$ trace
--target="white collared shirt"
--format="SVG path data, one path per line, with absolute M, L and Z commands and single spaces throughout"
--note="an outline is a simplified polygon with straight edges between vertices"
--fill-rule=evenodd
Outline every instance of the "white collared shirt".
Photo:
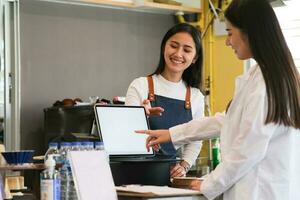
M 214 137 L 220 135 L 222 160 L 215 170 L 202 182 L 201 191 L 208 199 L 212 199 L 223 193 L 223 200 L 296 200 L 300 199 L 300 192 L 299 188 L 300 182 L 300 130 L 271 123 L 265 125 L 265 121 L 268 109 L 266 88 L 262 74 L 258 66 L 252 68 L 245 75 L 239 76 L 236 80 L 236 91 L 230 107 L 227 113 L 219 113 L 212 117 L 207 117 L 174 127 L 170 129 L 172 142 L 176 144 L 183 144 L 197 140 Z

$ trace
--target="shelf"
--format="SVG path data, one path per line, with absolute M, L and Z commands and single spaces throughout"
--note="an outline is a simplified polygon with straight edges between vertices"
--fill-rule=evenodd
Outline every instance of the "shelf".
M 98 6 L 104 6 L 119 7 L 130 8 L 134 8 L 136 7 L 133 1 L 122 1 L 104 0 L 63 0 L 61 1 L 66 1 L 72 3 L 76 3 L 80 4 L 80 3 L 89 5 L 87 4 Z
M 1 165 L 0 167 L 0 171 L 11 170 L 15 171 L 24 170 L 41 170 L 45 169 L 45 165 L 43 164 L 25 164 L 23 165 Z
M 203 11 L 199 8 L 196 8 L 184 6 L 171 5 L 167 4 L 160 3 L 150 2 L 146 0 L 118 0 L 120 1 L 114 0 L 39 0 L 42 1 L 46 1 L 54 3 L 62 3 L 66 4 L 83 5 L 89 6 L 106 7 L 120 9 L 125 9 L 137 11 L 140 11 L 156 13 L 169 14 L 173 14 L 177 12 L 178 11 L 182 11 L 186 13 L 200 13 Z
M 143 4 L 145 5 L 140 7 L 143 9 L 147 9 L 155 11 L 165 12 L 174 13 L 178 11 L 182 11 L 188 13 L 200 13 L 203 11 L 199 8 L 195 8 L 183 6 L 171 5 L 159 3 L 151 2 L 147 2 L 147 1 Z

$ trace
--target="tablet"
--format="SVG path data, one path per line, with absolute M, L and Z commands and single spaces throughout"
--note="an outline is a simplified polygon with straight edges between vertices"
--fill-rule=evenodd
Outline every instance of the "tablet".
M 113 105 L 106 105 L 96 104 L 94 108 L 95 110 L 95 117 L 99 133 L 103 141 L 105 150 L 110 156 L 123 157 L 151 157 L 155 155 L 152 149 L 148 152 L 146 148 L 146 140 L 148 136 L 143 134 L 139 134 L 135 133 L 135 130 L 148 130 L 149 128 L 148 118 L 146 114 L 144 106 L 135 106 Z

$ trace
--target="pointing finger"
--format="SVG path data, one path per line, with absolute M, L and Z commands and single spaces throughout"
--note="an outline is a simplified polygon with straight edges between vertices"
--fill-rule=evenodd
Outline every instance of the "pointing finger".
M 145 134 L 150 135 L 150 131 L 148 130 L 135 130 L 135 133 L 141 134 Z

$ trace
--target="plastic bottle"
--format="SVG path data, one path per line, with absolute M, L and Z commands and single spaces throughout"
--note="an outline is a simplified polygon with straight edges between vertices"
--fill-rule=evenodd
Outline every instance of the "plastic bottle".
M 60 170 L 63 165 L 66 159 L 67 150 L 68 152 L 71 148 L 71 143 L 69 142 L 61 142 L 59 152 L 58 150 L 59 154 L 59 159 L 56 160 L 56 164 L 59 166 Z
M 105 151 L 104 144 L 102 141 L 97 141 L 95 142 L 94 143 L 94 149 L 100 151 Z M 109 154 L 106 153 L 108 152 L 105 152 L 107 161 L 109 164 L 110 161 Z
M 101 141 L 96 141 L 94 144 L 94 149 L 97 150 L 104 150 L 104 143 Z
M 61 192 L 60 193 L 61 186 L 61 182 L 59 172 L 56 170 L 55 169 L 56 164 L 53 155 L 49 155 L 48 158 L 45 163 L 46 169 L 40 173 L 40 181 L 41 185 L 40 190 L 41 188 L 41 200 L 60 200 L 60 196 Z
M 75 200 L 77 199 L 76 192 L 74 196 L 74 190 L 75 190 L 72 185 L 74 185 L 73 180 L 72 173 L 70 165 L 68 158 L 68 154 L 72 147 L 70 142 L 62 142 L 61 145 L 60 154 L 62 159 L 61 160 L 62 166 L 60 170 L 61 180 L 61 200 Z
M 85 149 L 89 151 L 94 150 L 94 143 L 90 141 L 87 141 L 86 143 L 87 149 Z
M 81 142 L 72 142 L 71 145 L 71 150 L 74 151 L 79 151 L 81 148 Z
M 48 145 L 48 149 L 45 154 L 44 158 L 44 162 L 46 162 L 47 158 L 48 160 L 49 155 L 53 155 L 55 157 L 53 157 L 55 161 L 58 161 L 59 160 L 58 156 L 59 158 L 59 154 L 58 143 L 56 142 L 50 142 Z
M 63 168 L 64 168 L 66 173 L 67 187 L 67 200 L 77 200 L 77 193 L 75 187 L 75 185 L 71 168 L 68 154 L 69 154 L 70 151 L 79 151 L 80 149 L 81 143 L 79 142 L 73 142 L 72 141 L 71 146 L 67 151 L 66 153 L 66 157 Z
M 214 139 L 213 142 L 212 150 L 212 154 L 213 162 L 212 160 L 213 168 L 214 170 L 220 162 L 220 146 L 219 139 Z

